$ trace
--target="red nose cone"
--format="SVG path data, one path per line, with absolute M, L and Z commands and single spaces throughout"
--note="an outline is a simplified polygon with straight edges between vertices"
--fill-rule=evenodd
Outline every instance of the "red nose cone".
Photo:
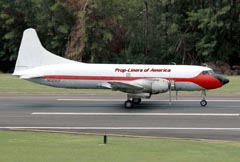
M 201 73 L 202 74 L 200 74 L 196 77 L 195 78 L 195 83 L 197 84 L 205 89 L 215 89 L 223 86 L 223 84 L 227 84 L 226 83 L 230 81 L 228 80 L 224 80 L 225 83 L 214 75 L 205 75 Z

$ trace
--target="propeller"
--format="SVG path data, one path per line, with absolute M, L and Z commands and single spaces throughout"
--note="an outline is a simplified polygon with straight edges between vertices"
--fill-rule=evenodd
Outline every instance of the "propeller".
M 176 89 L 176 100 L 178 100 L 178 91 Z
M 171 93 L 172 89 L 171 91 L 171 82 L 169 82 L 169 105 L 171 105 L 172 100 Z
M 169 80 L 169 88 L 168 86 L 169 92 L 169 105 L 171 105 L 172 101 L 172 90 L 176 89 L 175 88 L 175 81 L 173 80 Z M 178 91 L 176 91 L 176 101 L 177 99 Z

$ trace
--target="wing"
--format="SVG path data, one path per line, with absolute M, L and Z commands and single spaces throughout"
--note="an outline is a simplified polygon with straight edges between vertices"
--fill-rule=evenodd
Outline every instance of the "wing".
M 142 86 L 128 82 L 108 82 L 111 86 L 113 90 L 120 90 L 124 91 L 122 90 L 129 91 L 127 90 L 134 91 L 139 91 L 144 89 Z
M 111 82 L 101 83 L 99 86 L 110 89 L 114 90 L 123 91 L 121 92 L 131 93 L 140 92 L 144 90 L 144 87 L 140 85 L 136 84 L 135 83 L 130 81 L 131 82 L 116 81 Z
M 101 87 L 117 90 L 128 93 L 142 93 L 144 92 L 153 94 L 158 93 L 163 93 L 169 90 L 169 81 L 165 79 L 157 78 L 152 78 L 150 79 L 139 79 L 132 81 L 119 81 L 107 82 L 103 84 L 101 84 Z

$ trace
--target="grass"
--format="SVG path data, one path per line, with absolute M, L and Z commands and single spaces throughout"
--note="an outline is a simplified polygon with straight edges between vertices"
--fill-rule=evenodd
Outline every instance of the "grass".
M 240 161 L 240 142 L 214 141 L 198 141 L 174 139 L 150 139 L 118 137 L 108 137 L 108 145 L 102 145 L 103 138 L 99 136 L 88 136 L 78 135 L 60 134 L 46 133 L 22 132 L 0 131 L 0 154 L 1 152 L 0 161 L 9 162 L 15 162 L 19 161 L 30 162 L 91 162 L 95 161 L 98 162 L 142 162 L 158 162 L 160 161 L 167 162 L 235 162 Z
M 240 95 L 240 76 L 229 76 L 227 77 L 230 81 L 230 82 L 222 87 L 218 89 L 212 90 L 209 91 L 208 94 L 219 95 Z
M 108 90 L 103 90 L 97 89 L 99 90 L 83 89 L 66 89 L 50 87 L 41 85 L 27 81 L 14 77 L 9 74 L 0 74 L 0 94 L 67 94 L 88 93 L 117 93 L 119 92 Z M 214 90 L 210 90 L 207 95 L 240 95 L 240 76 L 229 76 L 228 78 L 230 79 L 230 83 L 226 85 L 221 88 Z M 180 95 L 185 95 L 198 94 L 199 96 L 199 92 L 181 92 Z

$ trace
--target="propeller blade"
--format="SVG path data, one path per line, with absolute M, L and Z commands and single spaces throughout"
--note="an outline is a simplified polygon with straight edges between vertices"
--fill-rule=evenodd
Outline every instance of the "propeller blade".
M 171 88 L 172 90 L 171 85 L 171 80 L 169 80 L 169 104 L 170 106 L 172 102 L 172 98 L 171 91 L 172 91 Z

